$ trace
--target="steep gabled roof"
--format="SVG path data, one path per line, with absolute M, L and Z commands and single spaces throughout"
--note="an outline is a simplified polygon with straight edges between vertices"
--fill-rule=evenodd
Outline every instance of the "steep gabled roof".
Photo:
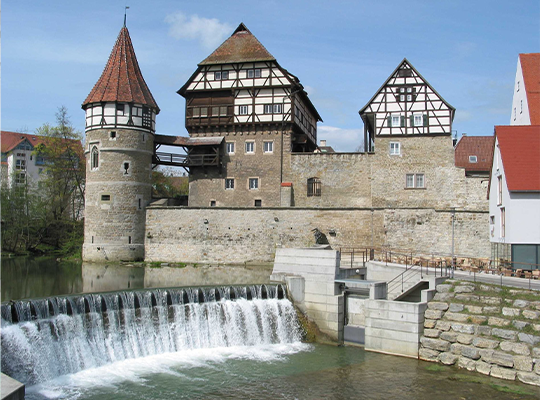
M 540 53 L 529 53 L 527 54 L 520 54 L 519 57 L 521 65 L 524 83 L 524 87 L 526 91 L 528 105 L 531 125 L 540 125 Z
M 522 126 L 496 126 L 495 131 L 500 151 L 507 184 L 508 190 L 512 192 L 532 192 L 540 191 L 540 125 Z
M 198 65 L 206 65 L 230 63 L 252 62 L 263 61 L 275 61 L 275 59 L 258 40 L 247 28 L 242 22 L 229 38 L 224 42 L 209 56 Z
M 493 157 L 493 152 L 495 140 L 494 136 L 463 136 L 456 145 L 455 150 L 455 166 L 457 167 L 464 168 L 466 172 L 488 172 L 491 170 Z M 472 164 L 469 160 L 469 156 L 477 156 L 477 162 Z
M 141 73 L 130 37 L 129 33 L 125 25 L 121 30 L 102 74 L 92 90 L 82 105 L 82 108 L 91 103 L 104 102 L 117 102 L 138 103 L 154 109 L 159 114 L 159 109 Z
M 454 116 L 455 108 L 448 103 L 414 67 L 405 57 L 394 71 L 390 75 L 386 80 L 361 110 L 360 108 L 359 114 L 362 115 L 367 107 L 373 102 L 376 97 L 381 91 L 388 83 L 391 79 L 396 77 L 399 70 L 403 68 L 403 67 L 412 69 L 425 83 L 440 99 L 451 111 L 452 120 Z
M 34 147 L 42 143 L 44 138 L 40 136 L 14 132 L 8 131 L 1 131 L 1 152 L 6 153 L 11 151 L 24 141 L 27 141 Z

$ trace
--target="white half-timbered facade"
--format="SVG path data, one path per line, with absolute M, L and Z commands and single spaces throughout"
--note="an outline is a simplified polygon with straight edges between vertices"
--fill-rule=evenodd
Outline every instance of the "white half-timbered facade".
M 366 105 L 359 112 L 364 124 L 364 135 L 365 151 L 374 152 L 374 140 L 376 136 L 382 136 L 395 137 L 417 135 L 450 135 L 455 109 L 440 96 L 437 92 L 413 66 L 408 60 L 404 59 Z
M 155 123 L 156 111 L 145 105 L 133 103 L 117 102 L 100 102 L 87 105 L 85 110 L 86 122 L 85 130 L 88 131 L 94 129 L 112 129 L 122 127 L 128 129 L 134 129 L 146 131 L 151 133 L 155 132 Z
M 292 129 L 296 139 L 293 151 L 312 151 L 316 148 L 317 122 L 322 120 L 296 77 L 281 67 L 274 58 L 251 33 L 244 24 L 240 24 L 231 37 L 206 59 L 199 64 L 198 68 L 189 80 L 178 92 L 186 98 L 186 127 L 190 135 L 202 132 L 207 134 L 211 132 L 222 134 L 224 130 L 258 129 L 263 125 L 270 125 L 281 130 Z

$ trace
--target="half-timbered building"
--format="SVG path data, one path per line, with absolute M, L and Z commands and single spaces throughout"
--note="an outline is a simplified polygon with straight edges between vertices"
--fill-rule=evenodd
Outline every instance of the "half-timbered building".
M 204 165 L 190 167 L 190 206 L 280 206 L 280 190 L 283 179 L 284 157 L 292 152 L 311 152 L 317 148 L 317 123 L 321 118 L 305 92 L 298 78 L 283 68 L 248 29 L 241 23 L 230 37 L 209 56 L 199 64 L 197 69 L 178 93 L 186 99 L 186 128 L 192 139 L 208 137 L 220 138 L 218 152 L 222 156 L 218 166 Z

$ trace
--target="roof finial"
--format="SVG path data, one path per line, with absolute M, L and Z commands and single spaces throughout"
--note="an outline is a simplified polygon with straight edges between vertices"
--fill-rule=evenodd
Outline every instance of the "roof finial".
M 126 21 L 127 13 L 127 9 L 131 8 L 129 6 L 125 6 L 124 21 L 124 27 L 126 27 Z

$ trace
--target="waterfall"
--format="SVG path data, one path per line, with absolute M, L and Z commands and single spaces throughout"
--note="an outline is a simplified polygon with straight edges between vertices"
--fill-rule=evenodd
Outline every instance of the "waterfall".
M 2 372 L 28 385 L 44 382 L 65 374 L 69 374 L 123 360 L 193 349 L 240 346 L 250 346 L 299 342 L 301 335 L 294 308 L 290 301 L 284 298 L 284 288 L 280 285 L 255 285 L 239 287 L 157 289 L 71 296 L 21 301 L 2 304 L 1 348 L 2 352 L 1 368 Z

